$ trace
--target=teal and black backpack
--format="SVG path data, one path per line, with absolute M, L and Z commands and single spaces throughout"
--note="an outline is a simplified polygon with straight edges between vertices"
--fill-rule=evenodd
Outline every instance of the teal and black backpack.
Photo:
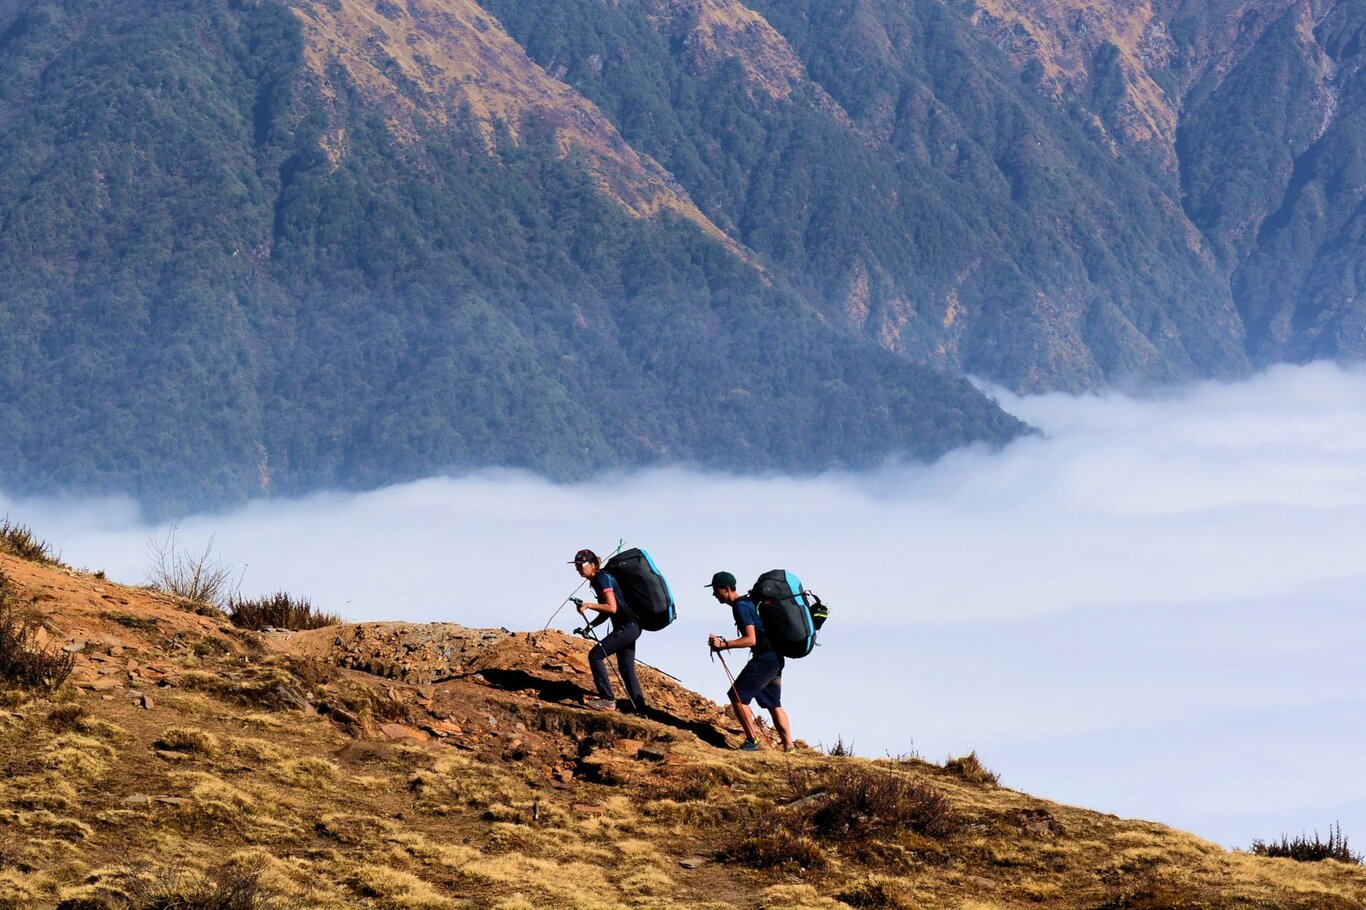
M 815 594 L 804 589 L 799 578 L 787 570 L 775 569 L 761 575 L 749 593 L 749 597 L 756 604 L 768 644 L 783 657 L 800 658 L 809 654 L 816 644 L 816 633 L 823 625 L 828 617 L 828 609 Z
M 644 631 L 659 631 L 673 622 L 676 617 L 676 608 L 668 583 L 646 550 L 631 548 L 610 558 L 602 568 L 616 579 L 622 590 L 629 610 L 636 618 Z

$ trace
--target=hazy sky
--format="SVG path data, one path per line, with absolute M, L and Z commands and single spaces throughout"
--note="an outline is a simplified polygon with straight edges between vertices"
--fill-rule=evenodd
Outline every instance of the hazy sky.
M 641 641 L 640 657 L 719 699 L 727 684 L 705 652 L 706 633 L 726 630 L 728 614 L 703 587 L 715 569 L 730 569 L 745 583 L 771 567 L 790 568 L 832 605 L 832 617 L 813 656 L 788 664 L 784 693 L 797 736 L 828 745 L 840 737 L 862 755 L 917 753 L 934 760 L 975 749 L 1006 785 L 1100 810 L 1170 823 L 1233 846 L 1340 823 L 1356 847 L 1366 839 L 1366 676 L 1366 566 L 1366 370 L 1320 365 L 1280 368 L 1238 384 L 1206 383 L 1150 398 L 1000 395 L 1003 406 L 1045 432 L 997 452 L 963 450 L 931 466 L 894 465 L 868 474 L 754 480 L 665 470 L 564 487 L 506 471 L 418 482 L 360 495 L 323 495 L 179 521 L 180 539 L 200 547 L 213 535 L 217 554 L 244 570 L 243 593 L 285 589 L 353 619 L 450 620 L 470 625 L 538 629 L 578 580 L 566 562 L 580 546 L 610 553 L 619 538 L 650 550 L 674 587 L 680 622 Z M 61 548 L 65 560 L 137 584 L 147 575 L 147 542 L 167 529 L 144 526 L 129 503 L 15 502 L 0 495 L 0 508 Z M 567 610 L 556 624 L 567 631 L 577 617 Z

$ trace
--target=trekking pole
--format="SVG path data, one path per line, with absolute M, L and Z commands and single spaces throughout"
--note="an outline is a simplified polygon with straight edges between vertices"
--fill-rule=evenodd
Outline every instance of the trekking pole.
M 665 671 L 638 659 L 636 663 L 640 666 L 644 667 L 669 678 L 673 680 L 681 685 L 685 685 L 681 679 Z
M 626 685 L 620 670 L 619 664 L 613 663 L 612 667 L 626 697 L 636 712 L 640 714 L 640 709 Z M 601 642 L 593 628 L 592 623 L 586 623 L 582 630 L 589 637 L 599 646 L 601 646 Z M 604 654 L 604 662 L 613 655 Z
M 583 586 L 589 582 L 589 578 L 584 578 L 574 590 L 562 602 L 551 615 L 541 630 L 531 637 L 539 635 L 548 630 L 558 614 L 564 607 L 574 600 L 576 596 Z M 617 547 L 608 558 L 609 559 L 621 552 L 624 546 L 624 539 L 619 539 Z
M 731 693 L 733 691 L 736 705 L 740 703 L 740 698 L 734 675 L 730 671 L 723 654 L 719 651 L 713 650 L 713 656 L 719 657 L 722 665 L 731 684 Z M 763 738 L 770 748 L 775 748 L 771 739 L 768 735 L 759 718 L 755 717 L 751 711 L 751 723 L 763 734 Z

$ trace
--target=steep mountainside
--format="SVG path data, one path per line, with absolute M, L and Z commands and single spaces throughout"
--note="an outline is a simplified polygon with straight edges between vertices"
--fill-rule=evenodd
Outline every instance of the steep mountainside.
M 1071 0 L 1043 3 L 991 0 L 975 7 L 970 18 L 1005 49 L 1028 82 L 1104 132 L 1119 158 L 1144 161 L 1171 184 L 1171 193 L 1207 240 L 1229 282 L 1248 335 L 1248 349 L 1255 363 L 1366 354 L 1366 313 L 1358 300 L 1366 262 L 1362 252 L 1366 212 L 1366 76 L 1366 10 L 1360 3 L 1295 0 L 1164 1 L 1098 5 Z
M 216 907 L 262 910 L 615 910 L 619 908 L 959 908 L 963 910 L 1254 907 L 1264 910 L 1351 910 L 1366 901 L 1366 869 L 1338 862 L 1302 863 L 1232 852 L 1167 827 L 1043 801 L 998 785 L 974 756 L 939 765 L 913 757 L 868 760 L 801 747 L 793 754 L 736 752 L 738 729 L 722 708 L 647 667 L 641 677 L 652 706 L 647 716 L 596 712 L 581 706 L 592 689 L 584 642 L 553 631 L 531 634 L 440 624 L 362 623 L 301 632 L 238 629 L 216 608 L 0 552 L 0 622 L 25 621 L 33 649 L 74 656 L 70 678 L 51 695 L 0 678 L 0 908 L 11 910 L 145 910 Z M 0 635 L 0 665 L 8 673 L 16 640 Z
M 333 486 L 359 487 L 496 463 L 577 478 L 606 467 L 685 462 L 729 469 L 821 470 L 903 454 L 926 459 L 972 441 L 1002 443 L 1025 429 L 955 376 L 971 372 L 1021 390 L 1065 389 L 1238 374 L 1275 359 L 1363 353 L 1366 317 L 1359 301 L 1366 161 L 1361 4 L 1344 0 L 1144 0 L 1135 4 L 1005 0 L 752 0 L 181 0 L 149 7 L 98 0 L 2 0 L 0 27 L 0 469 L 8 491 L 128 492 L 167 510 Z
M 148 7 L 74 0 L 0 5 L 0 369 L 0 464 L 8 491 L 126 492 L 169 509 L 334 486 L 368 486 L 438 471 L 501 464 L 575 478 L 604 467 L 688 461 L 732 469 L 808 470 L 870 463 L 891 452 L 929 458 L 970 441 L 1004 442 L 1023 428 L 973 389 L 828 324 L 805 298 L 771 277 L 703 214 L 662 167 L 625 143 L 603 112 L 528 60 L 489 14 L 455 0 L 407 5 L 181 2 Z

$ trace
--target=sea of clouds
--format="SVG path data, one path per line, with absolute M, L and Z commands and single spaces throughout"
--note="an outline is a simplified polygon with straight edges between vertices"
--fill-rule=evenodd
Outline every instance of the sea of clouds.
M 930 465 L 891 465 L 871 473 L 741 479 L 676 469 L 617 476 L 568 487 L 507 471 L 428 480 L 356 495 L 324 494 L 178 520 L 178 538 L 239 568 L 243 594 L 287 590 L 352 619 L 450 620 L 469 625 L 539 629 L 578 581 L 567 561 L 581 546 L 607 554 L 619 541 L 648 548 L 673 585 L 681 619 L 641 642 L 640 657 L 721 700 L 726 678 L 704 649 L 707 632 L 726 630 L 730 617 L 704 587 L 714 570 L 729 569 L 746 582 L 768 568 L 791 568 L 833 608 L 814 655 L 788 664 L 784 695 L 797 736 L 828 746 L 841 739 L 861 755 L 919 754 L 934 761 L 973 750 L 1013 788 L 1118 814 L 1167 822 L 1233 846 L 1340 823 L 1350 839 L 1366 837 L 1366 672 L 1366 369 L 1316 365 L 1278 368 L 1238 383 L 1205 383 L 1145 396 L 998 396 L 1005 408 L 1043 431 L 999 451 L 963 450 Z M 0 495 L 0 509 L 60 546 L 64 560 L 136 584 L 147 578 L 149 541 L 165 539 L 169 526 L 147 526 L 130 502 L 17 501 Z M 578 616 L 566 609 L 555 624 L 568 631 Z

